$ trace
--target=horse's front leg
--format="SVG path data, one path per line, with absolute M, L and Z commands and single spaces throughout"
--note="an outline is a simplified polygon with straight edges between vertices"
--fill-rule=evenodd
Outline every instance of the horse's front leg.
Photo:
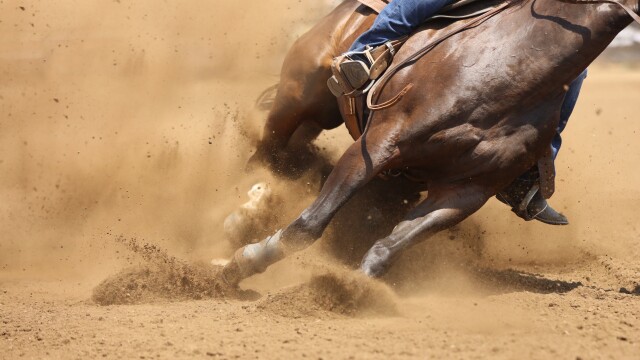
M 334 215 L 354 194 L 358 190 L 373 178 L 391 162 L 397 154 L 396 147 L 388 145 L 388 141 L 364 141 L 368 136 L 363 136 L 344 153 L 329 176 L 316 200 L 294 221 L 284 229 L 258 243 L 245 246 L 236 251 L 232 260 L 223 270 L 223 276 L 229 285 L 235 285 L 245 278 L 265 271 L 267 267 L 294 252 L 299 251 L 309 246 L 320 237 Z
M 331 75 L 329 66 L 332 55 L 332 48 L 328 43 L 325 34 L 312 31 L 305 36 L 306 40 L 296 42 L 286 57 L 273 105 L 268 115 L 263 131 L 262 137 L 257 146 L 256 152 L 250 160 L 249 167 L 259 164 L 266 165 L 277 174 L 291 177 L 295 177 L 306 170 L 310 162 L 307 158 L 311 155 L 307 147 L 324 130 L 332 129 L 343 123 L 336 100 L 327 87 L 326 82 Z M 309 49 L 310 44 L 321 44 L 318 48 Z
M 378 277 L 384 275 L 403 250 L 424 240 L 438 232 L 453 226 L 462 221 L 482 207 L 494 193 L 483 187 L 475 185 L 458 185 L 454 186 L 429 188 L 428 197 L 408 214 L 406 218 L 396 226 L 390 235 L 376 242 L 363 259 L 360 269 L 369 276 Z

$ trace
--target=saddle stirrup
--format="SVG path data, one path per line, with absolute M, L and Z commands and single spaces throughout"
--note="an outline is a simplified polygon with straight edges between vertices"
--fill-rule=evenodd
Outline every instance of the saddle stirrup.
M 378 79 L 390 65 L 395 54 L 402 44 L 406 41 L 406 37 L 399 40 L 389 41 L 381 45 L 374 48 L 368 47 L 363 51 L 359 52 L 350 52 L 334 58 L 331 68 L 333 75 L 328 81 L 327 85 L 332 93 L 337 97 L 344 95 L 356 95 L 366 93 L 372 86 L 374 81 Z

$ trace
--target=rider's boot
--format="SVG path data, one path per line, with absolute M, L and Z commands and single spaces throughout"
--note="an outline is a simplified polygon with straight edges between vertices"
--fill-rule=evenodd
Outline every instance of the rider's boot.
M 500 201 L 512 207 L 512 211 L 517 215 L 527 221 L 534 220 L 534 219 L 550 225 L 568 225 L 569 221 L 564 215 L 556 211 L 550 206 L 539 190 L 539 174 L 536 168 L 534 168 L 516 180 L 505 189 L 497 194 L 496 198 Z
M 328 81 L 327 84 L 332 93 L 337 97 L 347 94 L 348 95 L 359 91 L 363 93 L 367 92 L 375 80 L 379 78 L 390 65 L 396 52 L 399 48 L 406 40 L 405 38 L 399 40 L 389 41 L 382 45 L 373 48 L 368 47 L 363 51 L 351 51 L 335 58 L 334 59 L 331 67 L 333 75 Z

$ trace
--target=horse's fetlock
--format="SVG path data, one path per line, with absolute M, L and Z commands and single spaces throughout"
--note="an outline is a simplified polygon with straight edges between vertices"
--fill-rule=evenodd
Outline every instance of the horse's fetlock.
M 282 234 L 282 230 L 278 230 L 274 235 L 270 236 L 258 243 L 247 245 L 242 249 L 240 263 L 245 277 L 257 273 L 261 273 L 265 271 L 267 267 L 283 258 L 285 255 L 285 248 L 281 240 Z

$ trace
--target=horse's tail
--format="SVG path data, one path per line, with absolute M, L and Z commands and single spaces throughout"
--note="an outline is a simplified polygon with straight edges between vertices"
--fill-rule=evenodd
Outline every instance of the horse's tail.
M 256 100 L 255 105 L 256 109 L 263 111 L 267 111 L 270 110 L 274 103 L 277 93 L 279 83 L 271 86 L 267 88 L 260 94 Z

